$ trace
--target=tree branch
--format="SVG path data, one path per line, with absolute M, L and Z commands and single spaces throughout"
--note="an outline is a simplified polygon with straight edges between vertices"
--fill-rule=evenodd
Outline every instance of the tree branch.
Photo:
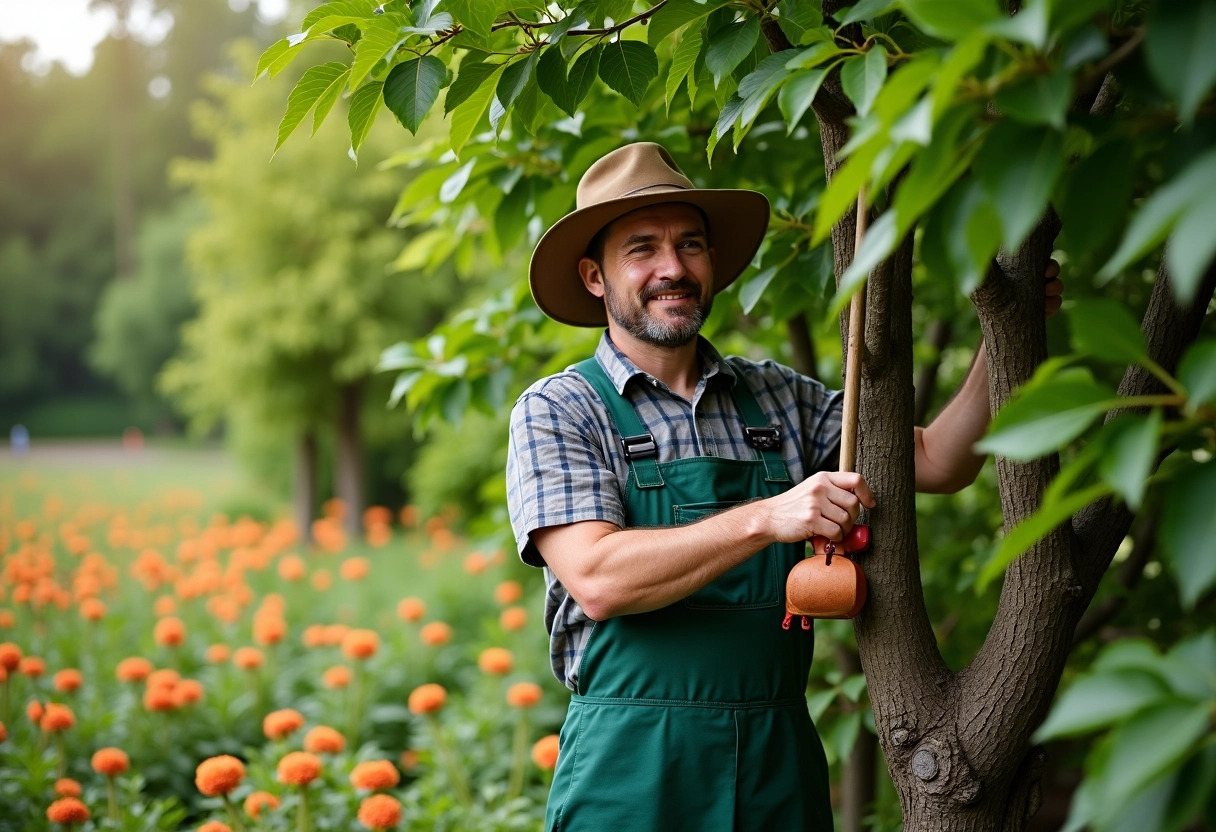
M 809 325 L 805 313 L 800 312 L 792 316 L 786 321 L 788 341 L 792 350 L 794 367 L 801 374 L 819 380 L 817 368 L 817 360 L 815 346 L 809 331 Z

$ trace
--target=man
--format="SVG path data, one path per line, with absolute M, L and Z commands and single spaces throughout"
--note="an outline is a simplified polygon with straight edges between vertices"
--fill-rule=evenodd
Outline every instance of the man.
M 763 239 L 769 215 L 767 198 L 752 191 L 696 189 L 659 144 L 635 143 L 611 152 L 592 166 L 579 183 L 576 210 L 555 224 L 538 243 L 529 272 L 534 298 L 547 316 L 576 326 L 608 326 L 594 358 L 531 386 L 513 409 L 507 475 L 511 519 L 523 561 L 545 567 L 549 588 L 546 611 L 553 671 L 573 691 L 545 821 L 548 830 L 831 830 L 825 756 L 804 702 L 814 637 L 797 627 L 782 629 L 785 578 L 814 534 L 840 540 L 874 498 L 860 475 L 833 471 L 840 440 L 840 394 L 775 363 L 722 357 L 698 334 L 716 295 L 744 270 Z M 952 492 L 972 482 L 984 460 L 970 451 L 989 421 L 983 350 L 960 391 L 929 428 L 915 430 L 917 490 Z

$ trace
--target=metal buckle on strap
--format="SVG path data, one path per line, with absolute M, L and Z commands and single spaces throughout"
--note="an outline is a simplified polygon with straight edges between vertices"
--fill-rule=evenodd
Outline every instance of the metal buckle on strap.
M 657 446 L 651 433 L 632 436 L 622 437 L 623 452 L 626 459 L 631 462 L 636 459 L 652 457 L 657 457 Z
M 768 426 L 766 427 L 745 427 L 746 439 L 753 448 L 762 451 L 779 449 L 781 440 L 781 432 L 779 426 Z

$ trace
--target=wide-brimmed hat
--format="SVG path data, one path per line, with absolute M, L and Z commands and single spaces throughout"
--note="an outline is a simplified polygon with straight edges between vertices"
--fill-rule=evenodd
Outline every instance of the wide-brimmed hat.
M 560 322 L 577 326 L 603 326 L 608 323 L 603 300 L 587 291 L 579 275 L 578 264 L 596 234 L 613 221 L 638 208 L 661 203 L 688 203 L 701 209 L 708 218 L 710 242 L 715 252 L 714 294 L 726 287 L 747 267 L 764 238 L 769 218 L 769 202 L 760 192 L 737 189 L 698 189 L 680 170 L 667 150 L 658 144 L 645 142 L 627 145 L 608 154 L 593 164 L 581 178 L 576 193 L 576 210 L 556 222 L 539 241 L 530 263 L 530 286 L 535 301 L 545 314 Z

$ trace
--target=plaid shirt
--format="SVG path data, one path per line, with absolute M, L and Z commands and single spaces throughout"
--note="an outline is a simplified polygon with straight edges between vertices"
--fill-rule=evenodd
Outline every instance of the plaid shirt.
M 724 359 L 706 340 L 699 339 L 698 352 L 703 372 L 691 402 L 671 392 L 666 385 L 638 369 L 604 334 L 594 355 L 618 391 L 627 398 L 658 445 L 659 462 L 698 456 L 750 460 L 759 456 L 745 440 L 744 422 L 734 404 L 730 388 L 745 378 L 770 423 L 781 426 L 782 453 L 794 484 L 821 470 L 835 468 L 840 441 L 842 392 L 828 390 L 821 384 L 771 360 L 758 363 L 734 356 Z M 629 468 L 607 410 L 589 384 L 570 367 L 533 385 L 518 399 L 512 411 L 506 474 L 509 512 L 520 555 L 528 565 L 545 566 L 529 535 L 536 529 L 589 520 L 602 520 L 625 527 L 624 497 Z M 548 567 L 545 624 L 550 637 L 551 666 L 557 678 L 574 691 L 581 657 L 593 624 Z

